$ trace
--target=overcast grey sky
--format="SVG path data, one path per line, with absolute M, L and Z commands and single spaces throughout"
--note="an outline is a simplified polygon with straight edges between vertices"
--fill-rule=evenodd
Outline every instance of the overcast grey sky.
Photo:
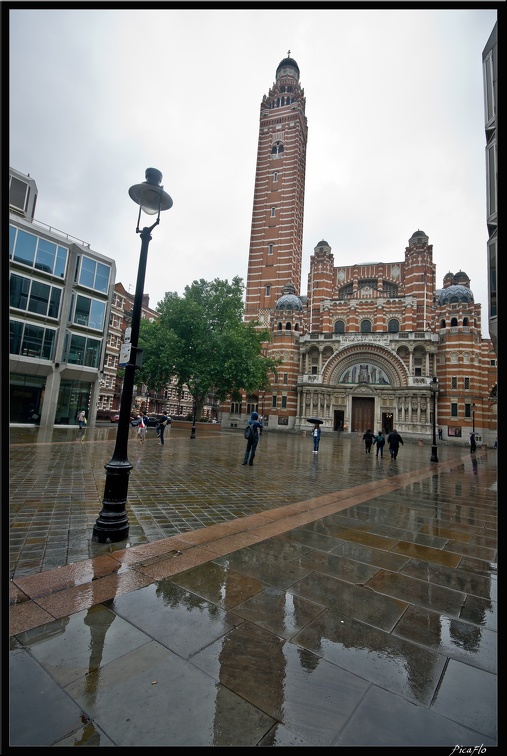
M 10 165 L 34 178 L 40 191 L 35 218 L 90 243 L 92 249 L 116 259 L 118 282 L 135 291 L 141 239 L 136 234 L 137 208 L 128 195 L 129 186 L 144 181 L 147 166 L 163 172 L 163 185 L 175 202 L 152 233 L 145 287 L 154 308 L 168 290 L 181 293 L 195 279 L 242 277 L 246 283 L 260 103 L 274 81 L 276 68 L 289 49 L 299 68 L 307 102 L 308 136 L 303 252 L 302 294 L 306 294 L 310 254 L 322 238 L 331 245 L 336 265 L 403 260 L 409 237 L 420 228 L 430 237 L 439 288 L 447 271 L 468 273 L 476 302 L 482 303 L 483 336 L 487 337 L 486 199 L 482 53 L 497 18 L 495 9 L 360 9 L 345 10 L 251 9 L 174 10 L 19 9 L 10 11 Z

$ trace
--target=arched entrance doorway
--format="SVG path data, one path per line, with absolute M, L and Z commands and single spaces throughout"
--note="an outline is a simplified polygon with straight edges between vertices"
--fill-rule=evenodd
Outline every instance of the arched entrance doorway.
M 372 397 L 352 397 L 352 407 L 351 430 L 353 432 L 364 433 L 367 429 L 374 430 L 375 413 L 375 399 Z

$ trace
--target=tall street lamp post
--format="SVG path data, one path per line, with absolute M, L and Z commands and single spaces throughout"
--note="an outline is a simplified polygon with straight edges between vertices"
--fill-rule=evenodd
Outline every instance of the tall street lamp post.
M 434 377 L 430 383 L 430 388 L 432 392 L 432 402 L 433 406 L 432 421 L 432 451 L 430 461 L 434 462 L 438 462 L 437 450 L 436 431 L 436 396 L 438 392 L 438 381 L 436 377 Z
M 127 451 L 130 425 L 130 417 L 136 368 L 140 366 L 140 352 L 138 344 L 148 249 L 152 230 L 160 221 L 160 212 L 171 208 L 173 204 L 172 198 L 161 187 L 162 173 L 156 169 L 150 168 L 145 171 L 146 181 L 129 189 L 129 195 L 139 206 L 139 213 L 136 230 L 142 240 L 131 326 L 130 342 L 122 346 L 125 369 L 115 447 L 112 459 L 105 465 L 106 477 L 102 509 L 93 528 L 92 540 L 101 543 L 119 542 L 128 539 L 129 525 L 126 509 L 129 477 L 132 466 L 128 459 Z M 157 215 L 156 221 L 149 227 L 144 227 L 140 232 L 139 225 L 142 210 L 149 215 Z
M 194 386 L 195 386 L 194 390 L 193 407 L 193 423 L 192 425 L 190 439 L 196 439 L 196 418 L 197 398 L 196 398 L 198 391 L 199 376 L 195 376 L 194 381 Z
M 472 433 L 476 434 L 475 433 L 475 414 L 476 404 L 474 403 L 473 402 L 471 406 L 472 410 Z

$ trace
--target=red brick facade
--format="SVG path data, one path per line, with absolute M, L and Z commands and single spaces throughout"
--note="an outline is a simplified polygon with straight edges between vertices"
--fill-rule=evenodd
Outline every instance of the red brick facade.
M 473 427 L 483 442 L 492 445 L 496 437 L 496 402 L 491 399 L 497 383 L 497 363 L 491 340 L 481 337 L 481 305 L 475 303 L 466 272 L 447 273 L 439 289 L 432 245 L 424 231 L 415 230 L 398 261 L 343 265 L 333 254 L 327 241 L 318 242 L 311 257 L 306 295 L 300 294 L 307 129 L 304 92 L 299 83 L 299 68 L 293 58 L 285 58 L 277 68 L 276 81 L 261 105 L 259 137 L 246 294 L 245 320 L 255 319 L 272 330 L 272 342 L 266 345 L 266 353 L 284 360 L 266 393 L 243 397 L 242 406 L 223 407 L 222 421 L 225 426 L 242 424 L 253 408 L 263 414 L 268 429 L 289 430 L 309 429 L 306 417 L 319 416 L 323 421 L 323 432 L 343 431 L 361 434 L 368 428 L 389 432 L 394 428 L 407 437 L 431 439 L 433 427 L 433 396 L 430 386 L 434 375 L 438 380 L 436 423 L 447 441 L 464 443 Z

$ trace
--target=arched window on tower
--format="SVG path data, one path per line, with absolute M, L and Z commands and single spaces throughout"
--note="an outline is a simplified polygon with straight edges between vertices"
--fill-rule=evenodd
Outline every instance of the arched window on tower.
M 469 325 L 469 321 L 468 317 L 464 317 L 463 320 L 463 325 L 464 327 L 468 327 Z
M 280 321 L 278 324 L 278 327 L 277 327 L 280 332 L 282 329 L 282 324 Z
M 440 323 L 440 327 L 442 328 L 446 328 L 446 321 L 445 319 L 441 319 Z
M 398 333 L 400 329 L 400 324 L 398 319 L 390 319 L 388 323 L 388 332 L 391 333 Z
M 284 152 L 284 148 L 283 144 L 279 141 L 278 141 L 272 146 L 271 153 L 273 155 L 278 155 L 283 153 Z
M 285 330 L 291 331 L 289 330 L 291 330 L 291 323 L 289 322 L 287 322 L 285 326 Z
M 453 317 L 451 320 L 451 327 L 457 327 L 458 325 L 458 321 L 456 317 Z
M 371 321 L 367 319 L 361 321 L 361 323 L 360 327 L 361 333 L 370 333 L 372 332 L 372 328 Z
M 299 331 L 299 326 L 297 322 L 294 327 L 295 332 L 296 331 Z

